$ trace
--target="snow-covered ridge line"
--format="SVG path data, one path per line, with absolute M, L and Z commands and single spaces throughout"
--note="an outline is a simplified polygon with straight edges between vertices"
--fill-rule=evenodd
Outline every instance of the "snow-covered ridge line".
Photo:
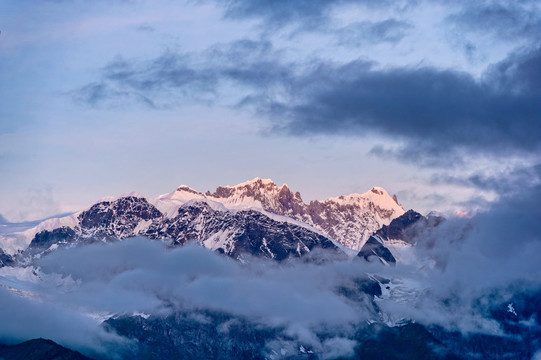
M 336 197 L 321 201 L 315 200 L 306 205 L 299 192 L 293 193 L 286 185 L 278 186 L 270 179 L 256 178 L 233 186 L 218 187 L 214 193 L 202 193 L 186 185 L 181 185 L 174 191 L 151 199 L 143 194 L 132 192 L 116 197 L 104 197 L 97 204 L 104 202 L 112 203 L 123 198 L 138 198 L 158 209 L 158 216 L 171 219 L 177 215 L 181 207 L 203 202 L 216 211 L 227 211 L 231 212 L 255 210 L 275 220 L 300 226 L 331 239 L 342 247 L 359 250 L 373 233 L 384 225 L 388 225 L 393 219 L 405 213 L 403 207 L 381 187 L 375 187 L 362 194 L 355 193 Z M 79 215 L 93 207 L 89 207 L 81 212 L 62 218 L 48 220 L 31 229 L 14 235 L 23 239 L 27 246 L 35 235 L 41 231 L 64 227 L 73 228 L 79 225 Z M 148 224 L 141 224 L 141 229 Z
M 376 205 L 392 206 L 404 209 L 384 188 L 375 186 L 364 193 L 353 193 L 330 198 L 323 200 L 313 200 L 322 203 L 332 201 L 345 204 L 355 202 L 364 199 L 368 199 L 373 200 Z M 179 185 L 175 191 L 161 195 L 155 200 L 164 199 L 173 199 L 179 201 L 188 201 L 194 199 L 207 198 L 217 202 L 225 202 L 222 198 L 209 191 L 205 193 L 196 190 L 186 185 Z M 241 191 L 245 188 L 262 188 L 257 185 L 264 185 L 264 190 L 259 192 L 270 192 L 290 191 L 286 183 L 279 186 L 270 179 L 264 179 L 258 177 L 238 184 L 233 186 L 230 185 L 220 186 L 215 190 L 221 189 L 231 189 Z M 235 201 L 228 201 L 229 207 L 237 208 L 242 205 L 248 205 L 245 209 L 263 209 L 261 201 L 244 202 L 240 200 L 247 198 L 246 194 L 238 194 Z M 298 198 L 306 205 L 310 205 L 303 202 L 301 197 Z
M 270 179 L 265 179 L 258 177 L 255 178 L 232 186 L 230 185 L 221 186 L 221 187 L 228 188 L 234 188 L 243 187 L 249 185 L 251 185 L 257 182 L 260 182 L 265 185 L 271 184 L 274 185 L 276 184 Z
M 106 201 L 110 202 L 118 200 L 118 199 L 128 197 L 132 197 L 143 198 L 150 202 L 151 198 L 150 199 L 147 195 L 137 192 L 128 192 L 122 194 L 118 196 L 107 196 L 100 198 L 97 202 L 97 203 L 102 202 L 106 202 Z
M 186 186 L 179 186 L 176 191 L 160 196 L 159 208 L 163 208 L 172 217 L 181 205 L 190 199 L 206 199 L 223 204 L 228 210 L 252 210 L 280 215 L 292 218 L 308 225 L 328 237 L 334 239 L 343 245 L 357 250 L 361 248 L 373 232 L 405 212 L 395 196 L 391 197 L 383 187 L 374 187 L 362 194 L 354 193 L 331 198 L 324 200 L 314 200 L 308 204 L 303 201 L 299 192 L 293 193 L 286 185 L 278 186 L 270 179 L 262 179 L 258 177 L 234 186 L 219 186 L 212 194 L 209 190 L 204 194 Z M 168 199 L 175 200 L 175 202 L 163 201 Z M 164 205 L 171 206 L 168 210 Z

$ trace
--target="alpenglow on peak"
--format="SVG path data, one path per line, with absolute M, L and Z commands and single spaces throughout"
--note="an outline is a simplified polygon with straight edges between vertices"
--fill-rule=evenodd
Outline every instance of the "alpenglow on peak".
M 235 185 L 218 186 L 214 192 L 208 191 L 204 194 L 184 185 L 178 188 L 176 193 L 162 195 L 160 199 L 162 207 L 168 209 L 168 213 L 175 213 L 179 206 L 190 201 L 205 201 L 215 207 L 219 205 L 231 211 L 254 210 L 282 216 L 295 220 L 315 229 L 345 246 L 355 249 L 360 249 L 372 233 L 384 225 L 388 225 L 393 219 L 405 213 L 404 208 L 398 203 L 396 196 L 391 197 L 384 188 L 375 186 L 365 193 L 355 193 L 322 200 L 315 200 L 308 203 L 304 202 L 299 192 L 294 192 L 285 184 L 279 187 L 272 179 L 255 178 Z M 165 206 L 164 202 L 174 201 L 176 206 Z

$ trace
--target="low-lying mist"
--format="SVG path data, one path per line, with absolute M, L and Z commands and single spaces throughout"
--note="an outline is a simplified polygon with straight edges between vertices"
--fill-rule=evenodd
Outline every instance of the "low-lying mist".
M 179 311 L 220 311 L 264 326 L 283 329 L 284 333 L 317 352 L 324 358 L 353 355 L 358 328 L 374 322 L 396 325 L 411 321 L 469 335 L 479 333 L 503 337 L 514 336 L 494 314 L 498 311 L 517 316 L 513 321 L 521 326 L 540 329 L 538 312 L 518 313 L 523 309 L 517 299 L 541 293 L 541 269 L 538 258 L 541 253 L 540 228 L 541 211 L 535 200 L 541 198 L 541 193 L 537 187 L 526 196 L 504 199 L 489 211 L 468 219 L 450 219 L 437 226 L 421 232 L 416 245 L 409 250 L 418 261 L 389 267 L 377 262 L 330 257 L 323 251 L 316 251 L 302 258 L 279 263 L 253 257 L 241 262 L 210 251 L 194 243 L 178 248 L 169 248 L 164 242 L 133 238 L 110 244 L 98 244 L 57 250 L 38 260 L 33 268 L 5 268 L 0 271 L 0 306 L 2 313 L 0 324 L 0 341 L 15 342 L 43 336 L 93 356 L 113 357 L 116 350 L 131 344 L 130 340 L 105 329 L 100 322 L 110 317 L 139 315 L 164 317 Z

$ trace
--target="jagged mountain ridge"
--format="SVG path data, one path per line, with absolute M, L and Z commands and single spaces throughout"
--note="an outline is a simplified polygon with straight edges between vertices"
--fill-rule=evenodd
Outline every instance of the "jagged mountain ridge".
M 395 197 L 390 197 L 384 189 L 375 187 L 363 194 L 352 194 L 322 201 L 315 200 L 306 205 L 299 192 L 293 193 L 286 185 L 278 186 L 271 180 L 257 178 L 234 186 L 219 186 L 214 193 L 208 192 L 204 194 L 184 185 L 172 192 L 151 200 L 140 194 L 132 193 L 116 198 L 105 198 L 84 211 L 62 218 L 50 219 L 23 233 L 29 244 L 26 254 L 30 255 L 75 243 L 85 243 L 97 241 L 110 241 L 136 236 L 146 236 L 153 239 L 172 239 L 177 246 L 192 239 L 213 250 L 217 250 L 231 256 L 238 256 L 241 250 L 259 256 L 281 259 L 285 256 L 300 256 L 308 252 L 314 247 L 331 247 L 342 246 L 359 251 L 374 232 L 403 214 L 404 210 Z
M 0 250 L 0 268 L 6 266 L 10 266 L 14 264 L 14 262 L 13 257 L 7 254 L 1 249 Z
M 207 202 L 192 202 L 180 207 L 175 217 L 166 216 L 144 198 L 133 196 L 126 196 L 113 201 L 103 201 L 94 205 L 89 209 L 78 214 L 76 226 L 70 227 L 61 227 L 51 230 L 45 230 L 36 234 L 25 253 L 24 260 L 29 262 L 33 256 L 45 253 L 60 247 L 98 242 L 108 242 L 136 236 L 145 236 L 151 239 L 171 239 L 173 246 L 182 245 L 190 241 L 196 241 L 208 248 L 238 259 L 244 254 L 268 258 L 280 261 L 292 256 L 299 257 L 308 253 L 315 248 L 338 249 L 330 239 L 300 226 L 286 222 L 279 222 L 257 211 L 247 210 L 233 212 L 213 209 Z
M 309 225 L 346 247 L 356 250 L 360 250 L 371 235 L 383 225 L 387 225 L 395 218 L 406 212 L 398 202 L 396 196 L 392 197 L 382 188 L 375 187 L 363 194 L 353 194 L 340 196 L 322 201 L 316 200 L 307 204 L 303 201 L 300 192 L 293 193 L 286 185 L 279 186 L 269 179 L 256 178 L 234 186 L 220 186 L 213 192 L 201 193 L 186 186 L 181 186 L 174 192 L 161 196 L 156 202 L 158 207 L 173 209 L 171 203 L 181 203 L 193 200 L 200 200 L 205 199 L 219 203 L 230 209 L 253 209 L 267 212 L 287 217 Z
M 393 220 L 389 225 L 384 225 L 371 236 L 357 255 L 370 262 L 370 257 L 375 257 L 384 263 L 389 264 L 395 264 L 402 255 L 405 249 L 415 245 L 423 231 L 437 226 L 444 221 L 443 217 L 431 215 L 424 216 L 413 210 L 409 210 Z
M 389 248 L 396 251 L 396 247 L 407 247 L 413 245 L 415 240 L 414 225 L 419 222 L 426 224 L 428 220 L 419 213 L 409 209 L 406 213 L 392 220 L 389 225 L 384 225 L 371 236 L 357 255 L 370 262 L 370 257 L 375 257 L 384 263 L 395 264 L 396 260 Z
M 293 222 L 297 225 L 306 227 L 332 239 L 345 247 L 356 250 L 360 250 L 371 235 L 384 225 L 388 225 L 393 219 L 405 213 L 401 205 L 383 189 L 375 187 L 363 194 L 352 194 L 328 199 L 323 201 L 315 200 L 306 205 L 299 192 L 293 193 L 286 185 L 278 186 L 271 180 L 257 178 L 234 186 L 218 187 L 214 193 L 208 192 L 204 194 L 184 185 L 179 186 L 175 191 L 161 196 L 153 200 L 139 194 L 131 193 L 120 197 L 134 196 L 144 198 L 153 205 L 166 217 L 175 217 L 179 208 L 187 203 L 198 202 L 205 202 L 215 209 L 227 211 L 251 210 L 260 211 L 276 220 Z M 45 230 L 51 230 L 61 227 L 76 227 L 80 212 L 67 217 L 51 219 L 43 222 L 33 228 L 23 232 L 18 236 L 23 237 L 28 245 L 38 232 Z M 102 201 L 112 201 L 116 198 L 107 198 Z

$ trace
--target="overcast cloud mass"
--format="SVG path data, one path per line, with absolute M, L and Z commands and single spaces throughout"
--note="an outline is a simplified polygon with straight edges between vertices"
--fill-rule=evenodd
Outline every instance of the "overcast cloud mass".
M 28 221 L 83 208 L 104 196 L 136 191 L 153 196 L 168 192 L 183 182 L 202 191 L 260 176 L 270 178 L 300 191 L 306 200 L 364 191 L 377 184 L 398 195 L 405 206 L 425 212 L 436 210 L 449 214 L 482 210 L 502 195 L 500 187 L 487 187 L 474 179 L 496 179 L 506 174 L 524 172 L 539 164 L 540 136 L 541 55 L 539 33 L 541 13 L 539 1 L 430 2 L 426 1 L 311 1 L 149 2 L 141 0 L 110 2 L 1 2 L 0 70 L 2 106 L 0 112 L 0 168 L 2 172 L 0 212 L 10 221 Z

